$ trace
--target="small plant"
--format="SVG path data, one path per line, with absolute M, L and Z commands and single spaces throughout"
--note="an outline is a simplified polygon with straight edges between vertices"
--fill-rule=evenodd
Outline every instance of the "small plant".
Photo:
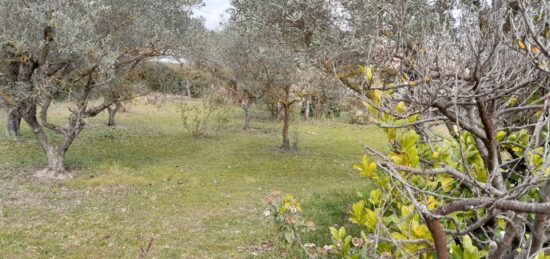
M 281 192 L 274 192 L 264 197 L 264 203 L 269 206 L 264 211 L 264 216 L 272 218 L 281 239 L 291 247 L 301 247 L 306 254 L 311 258 L 315 257 L 313 251 L 317 247 L 313 244 L 304 244 L 301 237 L 303 233 L 313 230 L 315 226 L 314 222 L 310 221 L 304 221 L 300 214 L 302 209 L 299 203 L 293 195 L 288 195 L 282 196 Z
M 310 258 L 342 258 L 346 259 L 373 258 L 392 258 L 390 253 L 375 254 L 371 253 L 377 250 L 374 247 L 375 241 L 362 232 L 358 238 L 348 234 L 346 228 L 342 227 L 338 229 L 330 226 L 330 231 L 332 244 L 320 246 L 313 243 L 304 243 L 302 236 L 306 232 L 314 230 L 315 226 L 314 222 L 304 220 L 300 214 L 302 210 L 300 204 L 293 195 L 283 195 L 279 192 L 274 192 L 264 197 L 264 203 L 269 206 L 264 210 L 264 216 L 272 218 L 280 238 L 284 242 L 288 244 L 290 248 L 298 248 Z
M 229 122 L 229 110 L 227 109 L 227 105 L 224 99 L 220 96 L 212 96 L 200 101 L 202 102 L 198 105 L 185 102 L 181 104 L 180 109 L 181 119 L 186 130 L 190 132 L 194 138 L 206 137 L 210 131 L 216 131 L 221 129 Z

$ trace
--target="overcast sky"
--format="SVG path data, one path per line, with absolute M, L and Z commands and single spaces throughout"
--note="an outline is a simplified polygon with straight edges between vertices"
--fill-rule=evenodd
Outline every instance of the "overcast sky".
M 210 29 L 215 29 L 219 28 L 219 23 L 224 19 L 225 11 L 231 7 L 230 0 L 203 0 L 206 6 L 200 9 L 195 11 L 196 15 L 204 17 L 206 21 L 205 22 L 206 27 Z

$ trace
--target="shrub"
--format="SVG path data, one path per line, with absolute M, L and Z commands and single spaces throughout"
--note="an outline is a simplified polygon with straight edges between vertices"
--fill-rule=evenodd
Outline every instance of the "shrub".
M 330 230 L 332 243 L 327 245 L 320 246 L 313 243 L 303 243 L 303 233 L 314 230 L 315 226 L 314 222 L 303 219 L 301 215 L 302 209 L 297 199 L 292 195 L 283 195 L 279 192 L 274 192 L 264 197 L 264 203 L 269 206 L 264 210 L 264 216 L 269 217 L 272 219 L 280 239 L 284 242 L 288 244 L 290 248 L 297 248 L 309 258 L 368 258 L 375 255 L 371 253 L 377 250 L 372 246 L 375 244 L 374 240 L 368 238 L 363 231 L 359 237 L 352 237 L 343 226 L 339 229 L 331 227 Z M 381 258 L 391 256 L 387 253 L 382 253 Z
M 229 122 L 229 110 L 226 101 L 220 96 L 211 96 L 205 99 L 202 99 L 198 105 L 195 103 L 183 102 L 180 107 L 181 120 L 182 120 L 184 128 L 196 138 L 205 137 L 212 131 L 216 131 L 222 129 Z

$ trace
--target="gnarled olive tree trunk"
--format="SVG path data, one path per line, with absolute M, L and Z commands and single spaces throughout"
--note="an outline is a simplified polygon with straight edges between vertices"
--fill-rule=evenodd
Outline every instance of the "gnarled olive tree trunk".
M 242 110 L 243 109 L 245 113 L 245 118 L 244 116 L 245 122 L 243 128 L 243 130 L 250 130 L 251 128 L 250 124 L 251 124 L 250 106 L 248 105 L 244 106 L 242 106 Z
M 240 104 L 240 106 L 243 110 L 245 114 L 244 115 L 244 123 L 243 130 L 250 130 L 251 128 L 251 126 L 250 125 L 252 117 L 251 119 L 250 109 L 252 102 L 252 98 L 247 94 L 244 96 L 243 96 L 239 102 Z
M 122 107 L 122 104 L 121 104 L 117 102 L 114 107 L 115 108 L 108 107 L 110 108 L 107 108 L 108 113 L 108 117 L 107 126 L 114 127 L 116 126 L 116 116 L 118 112 Z
M 15 138 L 20 136 L 21 115 L 19 111 L 15 108 L 8 108 L 7 125 L 6 129 L 6 133 L 7 137 L 11 138 Z
M 305 102 L 304 119 L 306 121 L 308 121 L 310 117 L 310 108 L 311 104 L 310 102 L 310 98 L 308 97 Z
M 282 134 L 283 142 L 281 148 L 281 149 L 286 151 L 291 149 L 289 135 L 290 122 L 291 112 L 292 105 L 298 102 L 300 100 L 291 100 L 291 85 L 287 85 L 283 87 L 284 93 L 283 99 L 278 101 L 280 106 L 281 106 L 283 113 L 283 125 Z
M 48 167 L 38 173 L 38 176 L 50 178 L 66 178 L 65 155 L 69 145 L 72 143 L 78 134 L 74 132 L 65 135 L 65 140 L 67 140 L 67 137 L 72 138 L 72 141 L 65 141 L 62 146 L 56 146 L 51 143 L 50 142 L 47 135 L 42 126 L 39 122 L 37 116 L 37 108 L 36 104 L 28 103 L 22 103 L 20 111 L 22 117 L 31 129 L 47 158 L 48 162 Z

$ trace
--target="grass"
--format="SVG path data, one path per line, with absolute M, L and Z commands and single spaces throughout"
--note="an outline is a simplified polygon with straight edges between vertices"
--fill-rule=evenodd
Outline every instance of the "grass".
M 46 161 L 29 129 L 24 124 L 22 137 L 18 140 L 0 139 L 0 258 L 135 258 L 148 239 L 154 238 L 150 256 L 158 258 L 244 258 L 251 257 L 270 258 L 291 257 L 282 244 L 275 242 L 271 251 L 263 251 L 262 244 L 274 240 L 272 227 L 263 216 L 262 196 L 273 191 L 296 194 L 302 202 L 305 217 L 317 223 L 317 231 L 306 236 L 309 242 L 328 243 L 328 227 L 337 224 L 348 224 L 346 219 L 350 204 L 356 200 L 355 193 L 368 189 L 368 183 L 352 169 L 352 165 L 362 159 L 362 143 L 384 149 L 384 135 L 372 127 L 350 125 L 337 121 L 316 121 L 300 124 L 294 128 L 299 137 L 299 151 L 283 153 L 278 150 L 281 124 L 267 119 L 253 121 L 254 130 L 249 132 L 241 131 L 241 114 L 236 110 L 227 129 L 208 138 L 194 139 L 182 128 L 175 104 L 167 104 L 161 108 L 145 105 L 142 100 L 137 100 L 128 113 L 120 113 L 118 120 L 119 127 L 114 129 L 103 126 L 105 114 L 90 120 L 88 127 L 72 147 L 67 156 L 67 166 L 78 174 L 75 179 L 60 181 L 40 181 L 33 177 L 33 173 L 45 165 Z M 58 104 L 52 111 L 53 121 L 60 121 L 67 109 Z M 0 117 L 0 127 L 5 128 L 5 114 Z

